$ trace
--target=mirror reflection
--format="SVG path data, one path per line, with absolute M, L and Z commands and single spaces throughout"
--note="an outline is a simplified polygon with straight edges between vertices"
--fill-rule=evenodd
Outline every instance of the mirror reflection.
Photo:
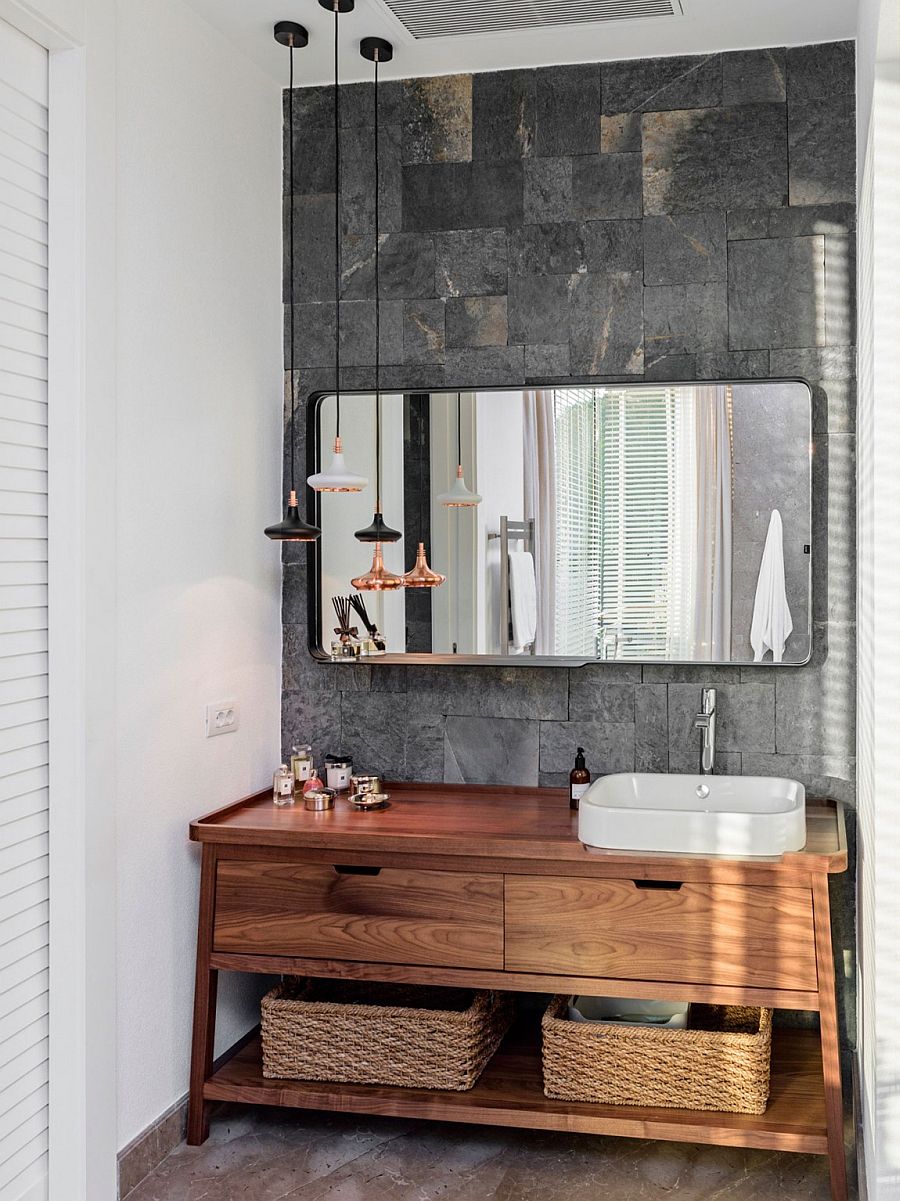
M 415 567 L 420 542 L 432 571 L 447 577 L 439 586 L 360 592 L 350 585 L 369 571 L 374 547 L 354 540 L 354 531 L 370 524 L 375 492 L 322 494 L 318 546 L 319 646 L 327 654 L 403 654 L 655 662 L 804 662 L 810 648 L 810 392 L 801 381 L 728 383 L 649 383 L 395 394 L 382 397 L 382 509 L 386 523 L 404 534 L 400 541 L 381 546 L 386 572 L 400 575 Z M 342 395 L 342 432 L 349 466 L 375 479 L 375 407 L 373 395 Z M 326 395 L 317 406 L 318 444 L 327 447 L 334 432 L 334 398 Z

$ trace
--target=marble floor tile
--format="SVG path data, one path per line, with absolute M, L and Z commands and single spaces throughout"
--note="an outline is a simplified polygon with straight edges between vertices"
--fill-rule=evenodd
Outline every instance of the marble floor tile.
M 212 1121 L 210 1139 L 202 1148 L 178 1147 L 128 1195 L 127 1201 L 440 1201 L 593 1201 L 659 1201 L 672 1196 L 691 1201 L 829 1201 L 828 1169 L 824 1158 L 748 1150 L 556 1133 L 238 1107 L 225 1107 Z

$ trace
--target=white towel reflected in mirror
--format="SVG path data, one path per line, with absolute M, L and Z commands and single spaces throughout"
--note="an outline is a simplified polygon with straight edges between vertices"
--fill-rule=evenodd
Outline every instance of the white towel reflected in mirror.
M 509 551 L 509 578 L 510 612 L 512 631 L 512 649 L 514 653 L 521 654 L 535 641 L 537 626 L 537 600 L 534 559 L 531 553 L 526 551 Z
M 754 654 L 754 662 L 760 662 L 768 650 L 772 650 L 772 662 L 781 663 L 785 645 L 793 629 L 792 619 L 786 593 L 783 546 L 783 526 L 779 509 L 773 509 L 771 515 L 762 556 L 755 598 L 750 635 L 751 644 Z

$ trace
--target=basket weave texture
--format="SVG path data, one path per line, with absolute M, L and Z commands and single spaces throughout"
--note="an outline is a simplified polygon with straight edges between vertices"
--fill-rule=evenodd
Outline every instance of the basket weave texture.
M 547 1097 L 614 1104 L 761 1114 L 765 1111 L 769 1093 L 772 1017 L 770 1009 L 692 1005 L 688 1030 L 567 1021 L 569 996 L 555 996 L 542 1018 L 542 1044 L 544 1091 Z
M 261 1000 L 264 1077 L 342 1082 L 375 1083 L 406 1087 L 465 1090 L 473 1087 L 510 1025 L 515 1012 L 512 998 L 503 993 L 343 981 L 290 979 L 281 983 Z

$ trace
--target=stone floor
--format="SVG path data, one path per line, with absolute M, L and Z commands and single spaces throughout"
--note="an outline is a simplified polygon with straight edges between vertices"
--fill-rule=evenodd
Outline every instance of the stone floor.
M 826 1161 L 822 1158 L 722 1148 L 387 1119 L 236 1107 L 222 1111 L 213 1121 L 210 1139 L 201 1148 L 179 1146 L 128 1195 L 128 1201 L 446 1201 L 657 1201 L 669 1197 L 684 1201 L 829 1201 Z

